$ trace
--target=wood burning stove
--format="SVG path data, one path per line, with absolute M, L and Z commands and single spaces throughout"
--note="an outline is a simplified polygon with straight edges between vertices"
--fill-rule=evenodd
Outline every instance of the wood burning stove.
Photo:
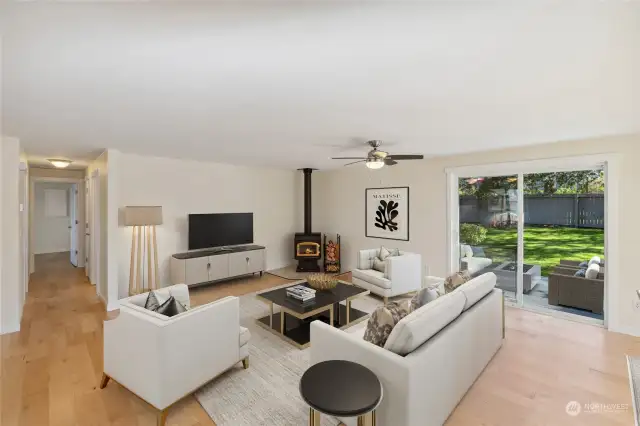
M 295 258 L 298 262 L 297 269 L 298 272 L 320 272 L 320 267 L 318 264 L 322 254 L 321 245 L 321 234 L 312 232 L 311 219 L 311 174 L 314 169 L 308 168 L 301 169 L 304 175 L 304 232 L 295 234 L 294 241 L 294 250 Z

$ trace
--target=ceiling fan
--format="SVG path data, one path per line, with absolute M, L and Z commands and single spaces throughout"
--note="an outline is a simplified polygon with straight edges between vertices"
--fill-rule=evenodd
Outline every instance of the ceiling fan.
M 397 161 L 406 160 L 414 160 L 423 159 L 424 155 L 393 155 L 378 149 L 382 144 L 382 140 L 372 140 L 365 142 L 372 148 L 368 153 L 366 157 L 332 157 L 333 160 L 359 160 L 344 165 L 346 166 L 363 162 L 364 162 L 367 167 L 371 169 L 379 169 L 385 166 L 385 165 L 390 166 L 397 164 Z

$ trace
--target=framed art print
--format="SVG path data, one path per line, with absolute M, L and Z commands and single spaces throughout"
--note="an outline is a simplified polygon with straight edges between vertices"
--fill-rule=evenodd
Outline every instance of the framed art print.
M 365 233 L 366 237 L 378 238 L 409 241 L 409 187 L 391 187 L 387 188 L 367 188 L 365 191 Z

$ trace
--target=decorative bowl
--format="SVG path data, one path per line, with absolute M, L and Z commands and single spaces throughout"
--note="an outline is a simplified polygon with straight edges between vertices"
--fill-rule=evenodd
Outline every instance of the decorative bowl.
M 338 279 L 332 276 L 320 273 L 312 274 L 307 277 L 307 282 L 310 287 L 316 290 L 330 290 L 336 287 L 338 282 Z

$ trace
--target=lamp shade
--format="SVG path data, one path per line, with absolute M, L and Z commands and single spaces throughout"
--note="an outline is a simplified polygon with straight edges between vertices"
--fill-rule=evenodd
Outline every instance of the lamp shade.
M 126 206 L 124 209 L 124 226 L 137 226 L 162 225 L 162 206 Z

